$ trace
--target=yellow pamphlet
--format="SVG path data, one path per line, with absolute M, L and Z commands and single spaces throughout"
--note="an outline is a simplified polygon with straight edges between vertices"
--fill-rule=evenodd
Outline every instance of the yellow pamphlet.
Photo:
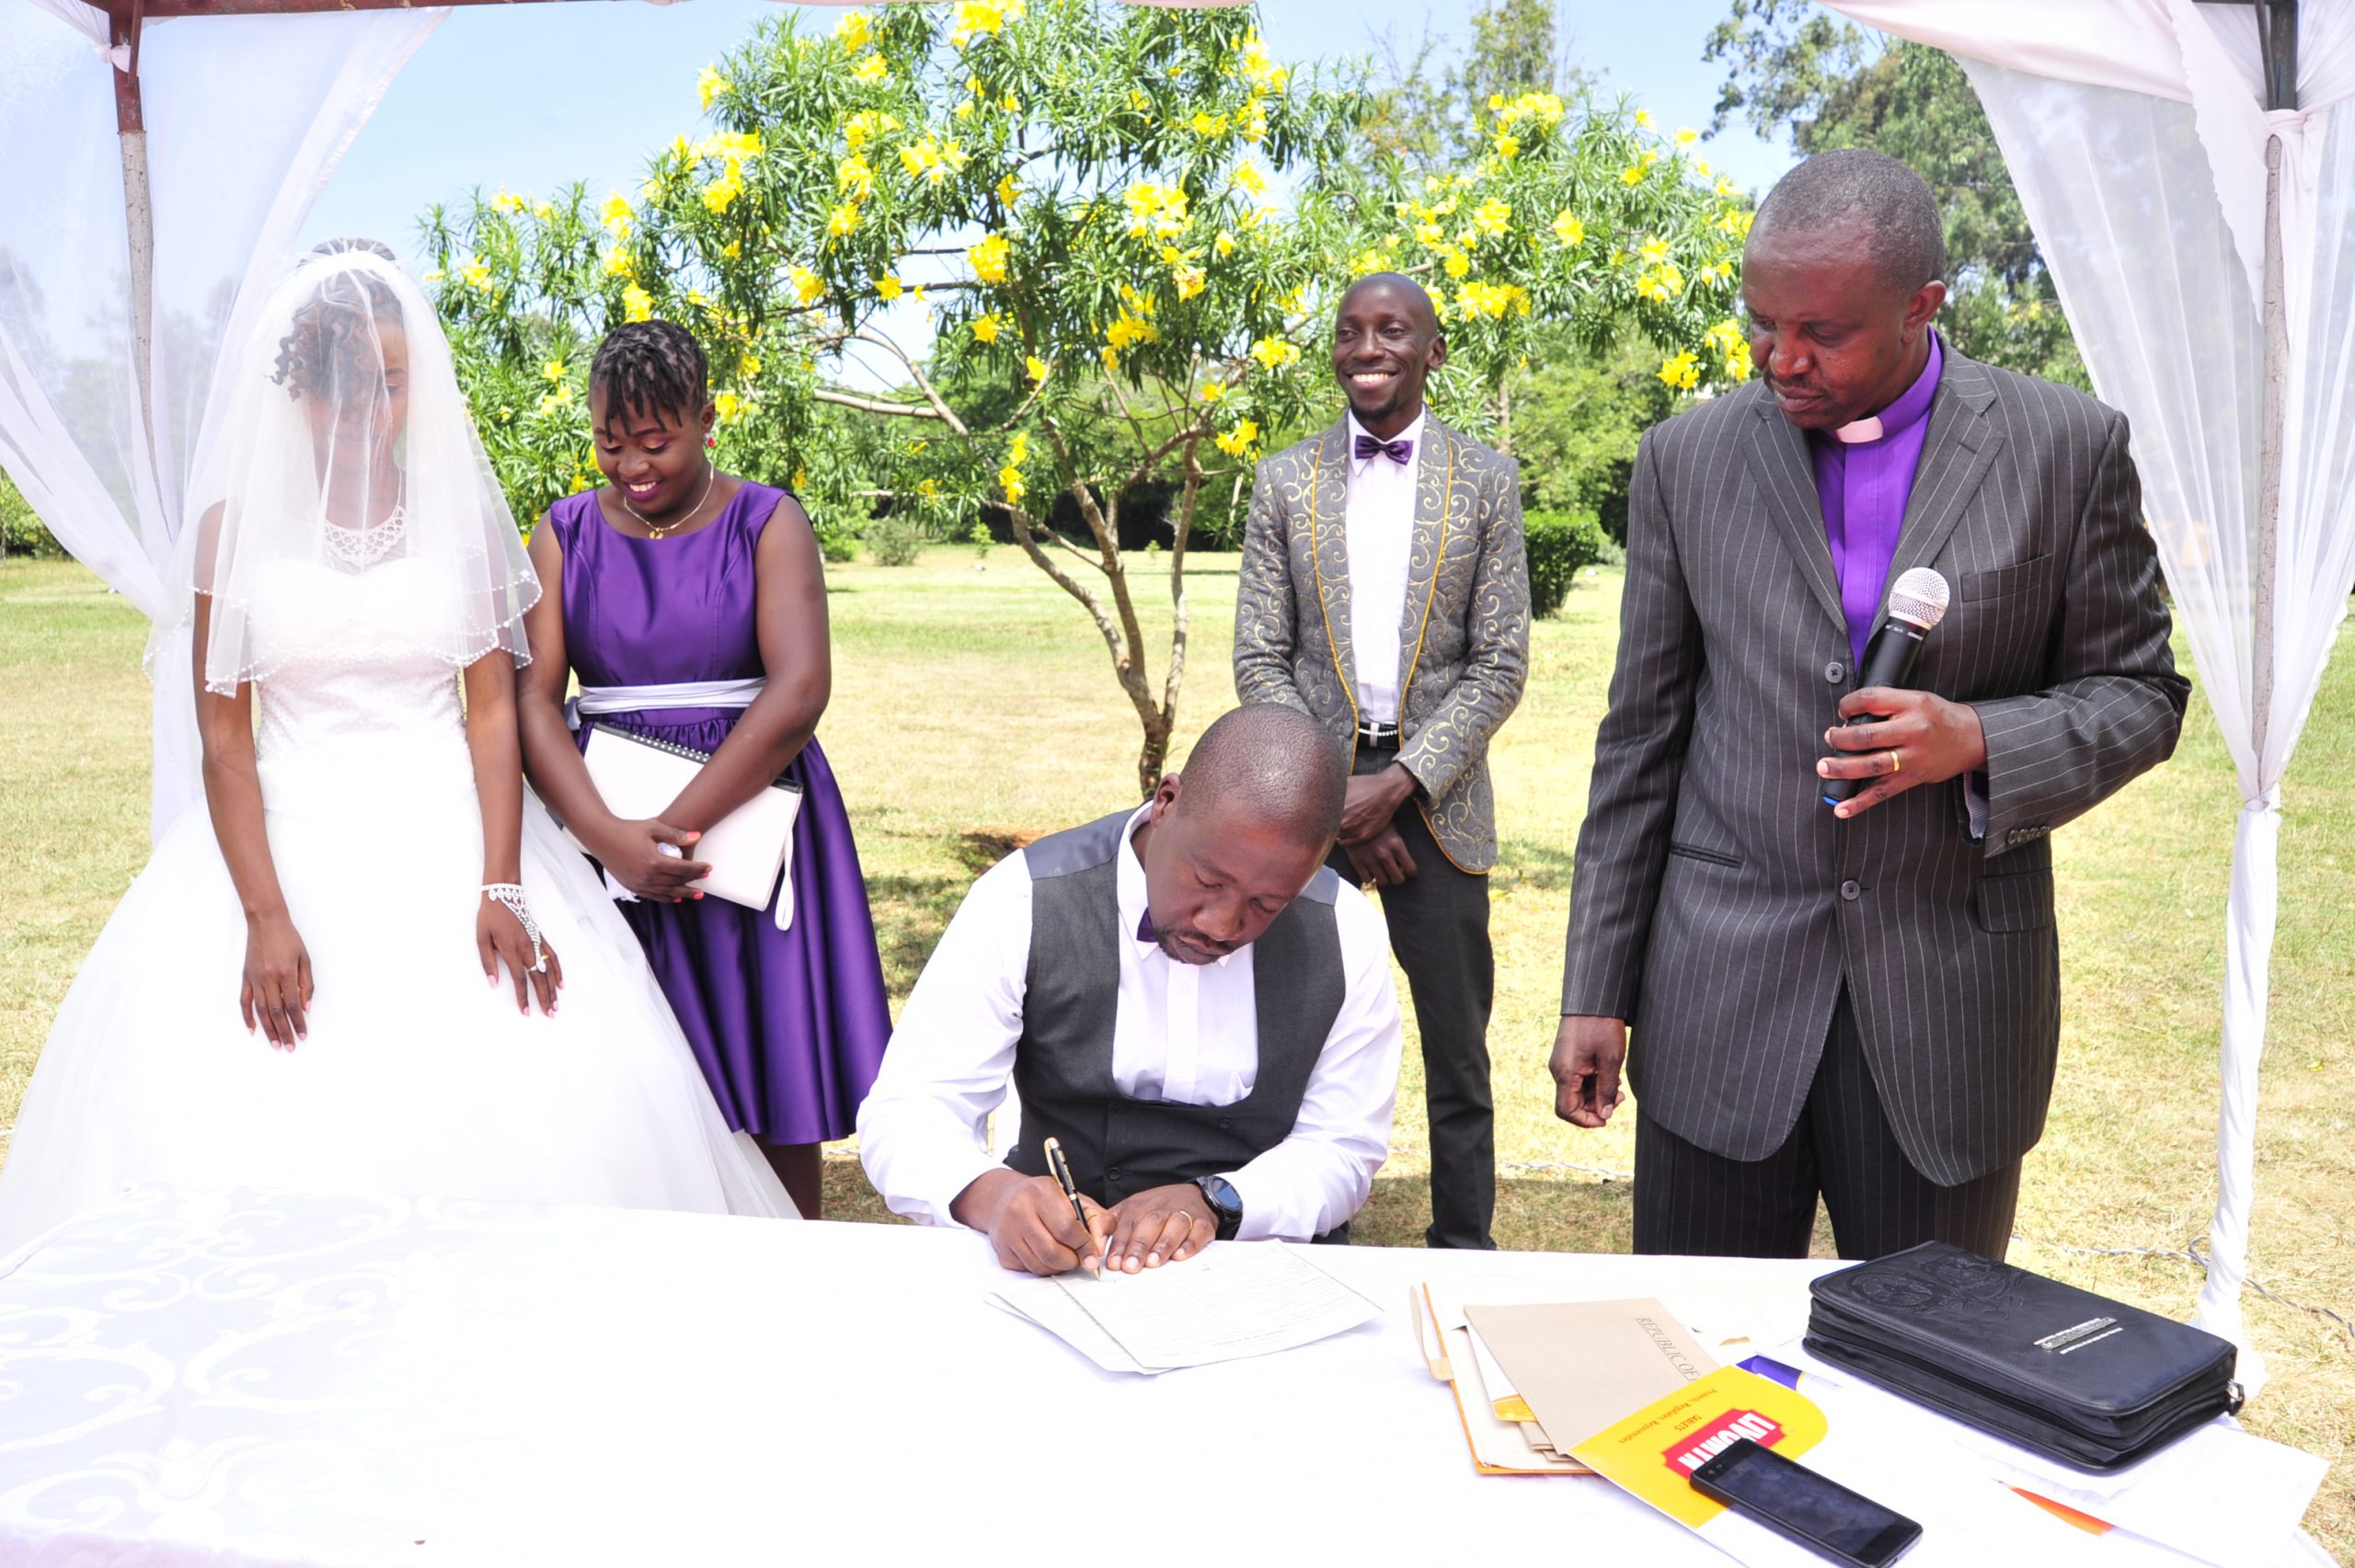
M 1738 1438 L 1747 1437 L 1794 1459 L 1821 1441 L 1829 1428 L 1822 1411 L 1799 1391 L 1737 1368 L 1720 1368 L 1573 1447 L 1578 1460 L 1690 1528 L 1700 1530 L 1725 1510 L 1690 1486 L 1692 1471 Z

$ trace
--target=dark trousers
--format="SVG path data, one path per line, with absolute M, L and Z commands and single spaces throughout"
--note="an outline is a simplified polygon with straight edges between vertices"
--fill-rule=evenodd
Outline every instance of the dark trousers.
M 1487 1036 L 1494 992 L 1494 962 L 1488 930 L 1488 879 L 1459 869 L 1442 853 L 1417 805 L 1410 801 L 1394 818 L 1418 875 L 1404 883 L 1377 889 L 1395 956 L 1407 976 L 1420 1036 L 1426 1079 L 1432 1219 L 1424 1239 L 1430 1247 L 1494 1248 L 1490 1229 L 1495 1207 L 1493 1108 Z M 1378 773 L 1396 759 L 1396 750 L 1360 747 L 1354 771 L 1360 774 Z M 1329 863 L 1345 880 L 1358 880 L 1345 851 L 1337 848 Z
M 1867 1260 L 1937 1239 L 2002 1261 L 2009 1242 L 2022 1170 L 2018 1161 L 1957 1186 L 1940 1186 L 1919 1173 L 1906 1158 L 1888 1125 L 1844 986 L 1810 1093 L 1793 1131 L 1780 1149 L 1760 1162 L 1735 1161 L 1690 1144 L 1637 1111 L 1633 1247 L 1636 1253 L 1801 1258 L 1809 1253 L 1820 1193 L 1830 1215 L 1841 1258 Z

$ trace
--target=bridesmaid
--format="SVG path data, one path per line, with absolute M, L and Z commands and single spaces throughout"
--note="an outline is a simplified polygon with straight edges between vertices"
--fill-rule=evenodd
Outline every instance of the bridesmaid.
M 891 1029 L 861 869 L 839 788 L 813 736 L 831 692 L 830 644 L 821 562 L 808 517 L 792 495 L 717 470 L 707 454 L 716 414 L 700 346 L 684 327 L 652 319 L 619 327 L 599 347 L 590 375 L 589 404 L 597 464 L 609 485 L 558 500 L 534 532 L 528 551 L 546 591 L 525 620 L 533 660 L 523 674 L 520 710 L 525 767 L 534 787 L 635 901 L 621 902 L 731 1128 L 753 1135 L 804 1217 L 820 1214 L 821 1142 L 848 1137 Z M 703 895 L 684 886 L 708 869 L 692 858 L 695 839 L 782 773 L 803 788 L 789 873 L 794 898 L 789 930 L 778 931 L 774 915 Z M 568 673 L 575 671 L 592 721 L 713 753 L 659 820 L 622 820 L 599 799 L 564 713 Z

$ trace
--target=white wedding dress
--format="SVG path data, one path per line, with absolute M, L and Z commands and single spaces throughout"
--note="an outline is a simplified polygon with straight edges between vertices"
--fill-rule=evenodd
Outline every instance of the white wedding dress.
M 752 1141 L 727 1129 L 637 943 L 586 863 L 527 795 L 520 880 L 565 979 L 555 1014 L 519 1014 L 511 975 L 487 986 L 474 941 L 482 875 L 482 827 L 455 675 L 449 662 L 416 647 L 419 622 L 443 612 L 444 596 L 412 562 L 396 556 L 362 568 L 316 562 L 274 563 L 253 599 L 254 638 L 288 652 L 259 689 L 257 750 L 271 858 L 316 979 L 306 1039 L 289 1054 L 246 1029 L 239 1008 L 247 926 L 206 810 L 191 808 L 167 835 L 104 930 L 61 1007 L 0 1169 L 0 1254 L 128 1186 L 151 1181 L 792 1216 L 792 1205 Z

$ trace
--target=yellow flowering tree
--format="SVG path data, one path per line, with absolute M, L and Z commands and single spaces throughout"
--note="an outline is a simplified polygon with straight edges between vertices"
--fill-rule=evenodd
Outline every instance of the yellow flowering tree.
M 1529 93 L 1491 97 L 1472 123 L 1484 149 L 1467 166 L 1419 177 L 1395 164 L 1363 177 L 1353 197 L 1363 232 L 1350 265 L 1354 273 L 1396 269 L 1417 275 L 1434 298 L 1448 337 L 1452 362 L 1431 392 L 1442 418 L 1493 437 L 1510 416 L 1502 398 L 1508 372 L 1565 338 L 1591 352 L 1634 337 L 1660 349 L 1659 380 L 1684 394 L 1742 382 L 1752 372 L 1744 333 L 1735 315 L 1738 264 L 1752 216 L 1748 200 L 1697 155 L 1695 132 L 1664 130 L 1635 105 Z
M 517 516 L 528 526 L 556 498 L 593 480 L 580 389 L 596 324 L 534 307 L 546 295 L 577 298 L 592 293 L 599 235 L 595 216 L 577 186 L 548 200 L 527 200 L 502 189 L 493 198 L 477 194 L 465 219 L 457 219 L 439 206 L 428 210 L 420 224 L 430 267 L 424 275 L 452 340 L 455 367 L 487 453 Z
M 1189 647 L 1186 559 L 1204 507 L 1231 508 L 1270 438 L 1330 419 L 1339 405 L 1326 361 L 1331 306 L 1353 276 L 1384 266 L 1422 275 L 1446 315 L 1454 361 L 1435 394 L 1446 416 L 1485 429 L 1496 389 L 1540 317 L 1568 321 L 1596 338 L 1632 322 L 1674 354 L 1662 374 L 1689 388 L 1733 374 L 1731 348 L 1711 335 L 1726 311 L 1741 217 L 1677 145 L 1622 109 L 1577 109 L 1537 96 L 1491 103 L 1480 165 L 1423 184 L 1361 156 L 1356 93 L 1269 59 L 1247 10 L 1167 10 L 1091 0 L 959 0 L 846 13 L 821 29 L 782 16 L 704 73 L 696 87 L 707 127 L 656 154 L 636 191 L 477 200 L 464 218 L 428 216 L 437 303 L 457 343 L 486 443 L 523 516 L 590 479 L 579 387 L 590 346 L 612 323 L 660 315 L 696 329 L 712 359 L 725 464 L 800 490 L 821 522 L 885 509 L 948 537 L 998 518 L 1026 557 L 1085 609 L 1141 727 L 1140 788 L 1157 781 L 1176 720 Z M 1166 656 L 1154 670 L 1134 571 L 1165 575 L 1173 610 Z M 1161 511 L 1171 548 L 1147 567 L 1122 554 L 1123 520 Z
M 1076 0 L 965 0 L 845 13 L 821 30 L 779 17 L 701 77 L 710 128 L 656 155 L 639 189 L 595 200 L 575 189 L 543 212 L 479 201 L 464 222 L 435 220 L 439 305 L 469 349 L 500 361 L 474 385 L 477 411 L 537 440 L 564 409 L 531 389 L 523 368 L 574 363 L 608 323 L 658 315 L 695 328 L 714 361 L 725 462 L 804 490 L 813 509 L 886 507 L 946 537 L 1000 518 L 1025 555 L 1086 611 L 1141 726 L 1140 785 L 1158 780 L 1178 711 L 1189 644 L 1186 557 L 1205 496 L 1232 499 L 1273 427 L 1298 425 L 1327 389 L 1294 338 L 1341 240 L 1322 191 L 1346 151 L 1356 100 L 1269 60 L 1246 11 L 1169 11 Z M 1175 612 L 1165 659 L 1153 658 L 1133 572 L 1165 576 Z M 1124 512 L 1165 509 L 1169 550 L 1144 567 L 1120 550 Z M 534 498 L 577 482 L 564 460 L 543 463 Z

